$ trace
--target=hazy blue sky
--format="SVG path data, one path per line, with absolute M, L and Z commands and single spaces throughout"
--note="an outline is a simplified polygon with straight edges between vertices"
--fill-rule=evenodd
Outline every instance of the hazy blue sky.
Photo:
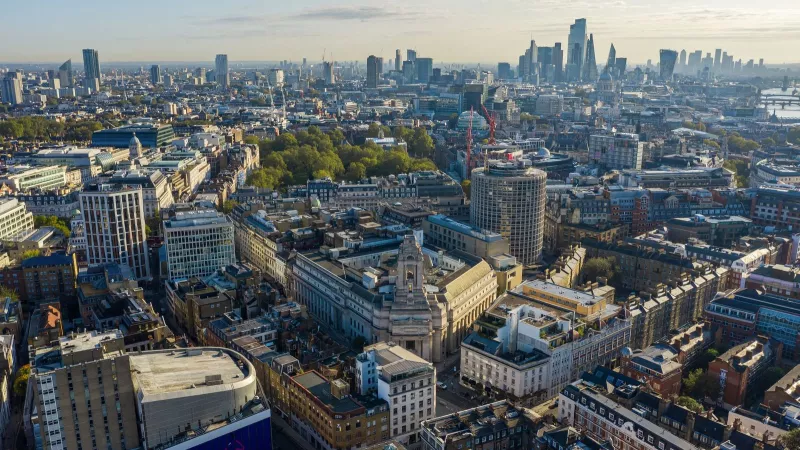
M 435 61 L 516 62 L 532 35 L 539 45 L 551 45 L 558 40 L 566 45 L 569 26 L 574 18 L 586 17 L 589 33 L 594 33 L 598 63 L 605 61 L 611 41 L 615 44 L 618 56 L 627 56 L 631 62 L 657 61 L 659 48 L 712 51 L 719 46 L 743 60 L 765 58 L 767 63 L 800 62 L 800 0 L 525 0 L 405 0 L 401 1 L 235 0 L 72 0 L 5 0 L 0 38 L 0 62 L 59 62 L 71 58 L 80 65 L 82 48 L 96 48 L 102 61 L 212 61 L 216 53 L 227 53 L 231 60 L 319 60 L 324 49 L 337 60 L 365 60 L 370 53 L 393 59 L 395 48 L 415 48 L 420 56 L 432 57 Z

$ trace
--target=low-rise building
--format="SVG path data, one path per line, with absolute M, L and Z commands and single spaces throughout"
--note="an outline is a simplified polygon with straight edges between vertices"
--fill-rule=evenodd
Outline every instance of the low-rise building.
M 760 375 L 770 367 L 781 363 L 783 344 L 778 341 L 762 337 L 758 337 L 732 347 L 709 364 L 708 373 L 715 379 L 720 381 L 721 393 L 721 400 L 727 405 L 731 407 L 743 404 L 746 396 Z
M 738 439 L 735 431 L 709 414 L 698 414 L 650 393 L 638 381 L 604 368 L 599 367 L 563 389 L 558 396 L 558 418 L 561 423 L 583 430 L 591 436 L 614 443 L 624 443 L 624 448 L 631 450 L 695 450 L 716 448 L 732 439 Z M 742 434 L 743 441 L 753 445 L 761 438 Z
M 428 420 L 420 424 L 424 450 L 454 450 L 472 448 L 486 450 L 498 450 L 512 448 L 522 450 L 528 450 L 533 448 L 531 441 L 535 431 L 528 418 L 524 413 L 507 400 L 502 400 L 497 402 L 484 405 Z
M 630 321 L 621 317 L 621 308 L 611 302 L 614 290 L 598 287 L 595 292 L 570 289 L 551 283 L 538 280 L 526 282 L 497 299 L 475 325 L 478 330 L 467 337 L 462 343 L 461 374 L 467 384 L 489 391 L 496 390 L 526 401 L 555 395 L 569 382 L 599 364 L 609 364 L 620 358 L 623 348 L 630 346 L 632 329 Z
M 28 211 L 25 204 L 14 198 L 7 197 L 0 200 L 0 239 L 5 239 L 18 234 L 23 231 L 29 230 L 34 228 L 33 214 Z
M 314 446 L 325 450 L 346 449 L 372 445 L 388 440 L 390 436 L 390 407 L 386 401 L 376 397 L 356 396 L 350 395 L 349 384 L 340 379 L 329 381 L 314 370 L 289 377 L 288 373 L 282 376 L 288 386 L 289 408 L 292 426 Z M 416 428 L 416 421 L 407 426 Z
M 691 238 L 699 240 L 718 247 L 730 247 L 743 236 L 748 235 L 753 224 L 750 219 L 738 216 L 720 216 L 706 217 L 702 215 L 697 215 L 692 217 L 676 218 L 668 220 L 666 224 L 670 241 L 677 243 L 687 243 Z
M 434 418 L 436 409 L 436 370 L 433 364 L 393 343 L 378 343 L 365 347 L 364 352 L 357 356 L 355 363 L 356 387 L 359 393 L 364 395 L 372 393 L 386 401 L 390 408 L 391 428 L 391 438 L 408 445 L 418 444 L 420 440 L 418 423 Z
M 760 334 L 767 335 L 783 344 L 782 357 L 794 361 L 800 360 L 800 352 L 798 346 L 800 342 L 800 308 L 795 300 L 772 294 L 767 294 L 751 289 L 742 289 L 717 296 L 705 309 L 705 319 L 722 329 L 722 341 L 732 344 L 738 344 L 749 341 Z
M 226 313 L 232 310 L 234 305 L 234 299 L 226 292 L 222 292 L 207 284 L 204 280 L 197 278 L 192 278 L 185 280 L 166 282 L 167 300 L 177 322 L 182 326 L 195 338 L 202 336 L 202 330 L 209 326 L 210 321 L 221 317 Z

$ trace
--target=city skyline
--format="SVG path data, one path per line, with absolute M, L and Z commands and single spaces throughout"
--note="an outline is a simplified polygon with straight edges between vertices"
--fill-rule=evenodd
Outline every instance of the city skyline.
M 59 63 L 69 58 L 80 60 L 81 48 L 97 48 L 104 63 L 147 61 L 152 62 L 183 62 L 210 61 L 216 53 L 228 54 L 231 61 L 320 60 L 324 50 L 328 59 L 340 61 L 363 60 L 371 54 L 392 60 L 396 48 L 414 48 L 440 62 L 482 62 L 515 61 L 520 44 L 534 38 L 540 46 L 568 41 L 569 25 L 577 18 L 587 18 L 587 31 L 593 34 L 598 52 L 614 43 L 619 54 L 626 55 L 633 64 L 658 60 L 659 49 L 713 52 L 717 48 L 724 48 L 738 59 L 762 59 L 773 65 L 800 62 L 789 50 L 800 43 L 796 24 L 800 18 L 800 6 L 788 0 L 776 0 L 768 10 L 741 0 L 727 2 L 713 1 L 701 8 L 686 0 L 677 0 L 665 6 L 649 0 L 634 3 L 617 0 L 594 2 L 548 0 L 531 5 L 515 0 L 504 0 L 489 7 L 482 0 L 440 1 L 433 5 L 412 0 L 405 8 L 354 2 L 346 6 L 332 7 L 316 0 L 294 4 L 267 4 L 244 1 L 224 5 L 202 0 L 190 12 L 177 5 L 157 3 L 160 13 L 154 16 L 147 0 L 135 8 L 89 0 L 79 5 L 50 5 L 49 14 L 39 17 L 42 26 L 27 27 L 25 18 L 37 14 L 32 4 L 16 5 L 9 13 L 9 26 L 0 31 L 0 37 L 16 45 L 0 48 L 0 61 L 7 63 Z M 65 34 L 63 23 L 78 25 Z M 465 32 L 463 22 L 477 24 Z M 102 10 L 104 20 L 96 20 Z

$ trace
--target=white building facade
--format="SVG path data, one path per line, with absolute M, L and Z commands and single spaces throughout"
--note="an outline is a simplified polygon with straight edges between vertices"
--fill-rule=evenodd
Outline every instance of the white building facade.
M 167 267 L 169 280 L 196 277 L 205 277 L 212 274 L 220 268 L 236 263 L 234 244 L 234 225 L 229 217 L 213 209 L 199 209 L 176 212 L 172 218 L 164 221 L 164 243 L 167 255 Z
M 81 211 L 85 229 L 88 265 L 114 262 L 129 265 L 138 279 L 150 279 L 150 269 L 146 239 L 144 203 L 142 188 L 138 186 L 97 185 L 95 189 L 82 192 L 80 197 Z

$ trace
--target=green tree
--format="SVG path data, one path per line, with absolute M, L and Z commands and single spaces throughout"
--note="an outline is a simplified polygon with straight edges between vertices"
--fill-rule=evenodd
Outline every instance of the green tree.
M 36 228 L 47 227 L 51 227 L 55 228 L 61 232 L 65 237 L 69 237 L 71 233 L 66 220 L 55 216 L 34 216 L 34 224 Z
M 270 166 L 271 167 L 263 167 L 253 171 L 249 174 L 246 180 L 246 184 L 252 186 L 260 188 L 277 189 L 281 184 L 285 173 L 283 169 Z
M 283 151 L 289 148 L 297 147 L 299 145 L 297 140 L 293 134 L 289 133 L 281 133 L 275 141 L 273 147 L 273 151 Z
M 721 353 L 716 349 L 712 348 L 705 351 L 698 359 L 697 363 L 697 367 L 706 370 L 709 364 L 717 358 Z
M 13 301 L 18 301 L 19 297 L 18 293 L 14 290 L 5 286 L 0 285 L 0 298 L 9 298 Z
M 776 141 L 773 138 L 769 137 L 764 139 L 761 141 L 761 146 L 764 147 L 771 147 L 776 145 Z
M 723 167 L 734 172 L 737 186 L 741 188 L 748 187 L 749 183 L 749 171 L 748 164 L 744 161 L 731 159 L 724 162 Z
M 520 115 L 520 120 L 523 122 L 531 122 L 534 120 L 534 116 L 531 114 L 526 112 L 522 112 Z
M 608 280 L 615 276 L 614 264 L 615 262 L 613 258 L 596 257 L 594 258 L 587 259 L 583 266 L 582 273 L 585 281 L 596 281 L 598 277 L 604 277 Z
M 796 145 L 800 145 L 800 127 L 792 127 L 787 134 L 787 142 L 792 143 Z
M 260 141 L 258 137 L 254 135 L 249 135 L 244 137 L 244 142 L 249 145 L 257 145 L 261 142 Z
M 750 152 L 759 148 L 759 144 L 755 141 L 743 138 L 738 135 L 733 134 L 728 137 L 728 146 L 729 150 L 735 153 L 746 153 Z
M 788 450 L 800 450 L 800 428 L 794 428 L 788 432 L 781 435 L 777 438 L 777 442 L 783 449 Z
M 13 392 L 19 397 L 23 397 L 26 393 L 28 380 L 29 380 L 31 368 L 30 364 L 26 364 L 17 370 L 16 377 L 13 384 Z
M 711 139 L 704 139 L 703 143 L 707 146 L 712 147 L 718 150 L 720 149 L 720 144 L 715 141 Z
M 695 369 L 689 373 L 688 377 L 683 382 L 685 392 L 689 395 L 695 398 L 703 398 L 708 397 L 716 400 L 720 395 L 721 391 L 719 380 L 703 370 L 704 369 Z
M 462 180 L 461 185 L 462 189 L 467 199 L 471 199 L 471 180 Z
M 409 143 L 414 138 L 416 129 L 409 129 L 403 126 L 397 126 L 393 131 L 392 135 L 397 139 L 399 139 Z
M 224 214 L 230 214 L 232 211 L 239 203 L 233 200 L 228 200 L 224 201 L 220 209 Z
M 27 250 L 23 252 L 21 256 L 21 260 L 25 260 L 31 258 L 37 257 L 42 255 L 41 251 L 37 249 L 33 249 L 31 250 Z
M 429 157 L 433 152 L 434 148 L 434 144 L 432 139 L 425 129 L 426 128 L 419 127 L 414 130 L 409 142 L 409 149 L 414 156 L 419 157 Z
M 675 404 L 686 408 L 697 413 L 702 413 L 704 410 L 702 405 L 698 401 L 691 397 L 687 396 L 681 396 L 676 399 Z
M 378 137 L 381 130 L 381 125 L 378 123 L 374 122 L 369 125 L 367 132 L 367 137 L 371 137 L 374 138 Z
M 415 172 L 420 171 L 432 171 L 437 170 L 436 165 L 430 159 L 424 158 L 411 158 L 411 165 L 409 171 Z
M 355 182 L 365 178 L 366 176 L 366 169 L 365 165 L 360 162 L 354 162 L 349 165 L 345 177 L 347 181 Z

